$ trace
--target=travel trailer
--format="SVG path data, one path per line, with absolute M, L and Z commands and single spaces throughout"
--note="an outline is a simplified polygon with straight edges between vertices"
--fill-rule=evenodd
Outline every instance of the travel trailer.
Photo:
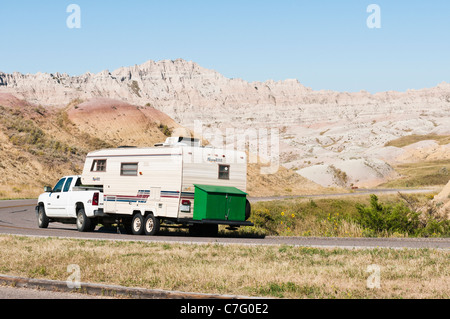
M 198 139 L 173 137 L 151 148 L 125 147 L 95 151 L 88 154 L 80 180 L 80 187 L 86 191 L 101 190 L 101 198 L 97 200 L 99 209 L 91 210 L 91 215 L 84 215 L 94 224 L 101 223 L 102 219 L 109 220 L 113 217 L 134 234 L 155 235 L 162 226 L 176 225 L 189 228 L 192 234 L 200 234 L 217 235 L 218 225 L 227 225 L 232 229 L 242 226 L 253 226 L 248 220 L 251 210 L 246 191 L 247 173 L 247 157 L 245 152 L 207 147 L 202 147 Z M 77 207 L 73 199 L 69 207 Z M 74 212 L 71 216 L 77 218 L 78 213 Z M 46 211 L 45 204 L 42 209 Z

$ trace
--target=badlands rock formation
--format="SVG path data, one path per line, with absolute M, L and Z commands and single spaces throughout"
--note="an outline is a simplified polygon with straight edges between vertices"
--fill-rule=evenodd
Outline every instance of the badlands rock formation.
M 433 203 L 437 209 L 437 213 L 449 219 L 450 219 L 450 180 L 449 182 L 435 198 L 434 197 Z
M 11 93 L 36 104 L 63 107 L 75 99 L 110 98 L 141 106 L 150 105 L 167 114 L 183 126 L 193 129 L 196 120 L 201 121 L 202 133 L 221 133 L 231 145 L 236 143 L 228 134 L 246 135 L 260 146 L 264 130 L 275 129 L 279 132 L 280 161 L 285 167 L 295 169 L 302 175 L 324 186 L 374 186 L 397 175 L 389 164 L 412 159 L 414 150 L 392 147 L 384 147 L 386 143 L 399 137 L 412 134 L 450 134 L 450 84 L 443 83 L 433 88 L 403 92 L 385 92 L 373 94 L 363 91 L 356 93 L 325 91 L 314 91 L 302 85 L 296 80 L 257 82 L 250 83 L 239 79 L 229 79 L 215 71 L 203 68 L 195 63 L 179 59 L 175 61 L 149 61 L 141 65 L 121 68 L 112 72 L 104 71 L 97 74 L 88 73 L 72 77 L 66 74 L 10 74 L 0 73 L 0 92 Z M 444 157 L 448 155 L 448 147 L 443 149 Z

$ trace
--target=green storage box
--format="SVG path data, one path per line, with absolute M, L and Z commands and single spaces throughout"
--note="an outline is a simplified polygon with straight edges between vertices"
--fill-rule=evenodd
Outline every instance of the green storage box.
M 198 221 L 205 220 L 236 221 L 245 221 L 246 197 L 248 194 L 234 187 L 203 185 L 199 185 L 195 185 L 194 211 L 194 215 L 193 219 Z

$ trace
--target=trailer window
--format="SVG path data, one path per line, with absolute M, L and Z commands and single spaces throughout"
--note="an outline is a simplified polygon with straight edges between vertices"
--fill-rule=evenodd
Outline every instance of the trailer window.
M 106 160 L 94 160 L 91 168 L 91 172 L 106 172 Z
M 137 176 L 138 174 L 138 163 L 122 163 L 121 166 L 121 175 L 124 176 Z
M 218 177 L 219 179 L 228 180 L 230 179 L 229 175 L 230 171 L 230 166 L 228 165 L 219 165 L 219 175 Z

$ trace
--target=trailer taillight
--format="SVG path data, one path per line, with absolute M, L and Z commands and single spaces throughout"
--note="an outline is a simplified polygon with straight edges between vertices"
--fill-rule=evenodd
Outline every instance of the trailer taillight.
M 94 193 L 92 201 L 92 205 L 94 206 L 98 206 L 99 204 L 99 193 Z
M 191 209 L 191 201 L 189 200 L 182 200 L 181 203 L 180 207 L 180 211 L 184 213 L 190 213 Z

